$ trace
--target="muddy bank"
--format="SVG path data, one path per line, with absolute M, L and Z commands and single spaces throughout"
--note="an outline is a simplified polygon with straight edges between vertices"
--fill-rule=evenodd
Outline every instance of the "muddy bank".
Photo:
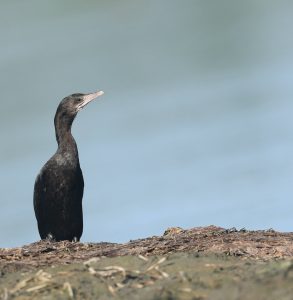
M 168 229 L 163 236 L 137 240 L 124 244 L 100 243 L 40 242 L 13 249 L 0 249 L 0 299 L 50 299 L 215 299 L 292 299 L 293 291 L 293 233 L 280 233 L 272 230 L 264 231 L 251 231 L 231 229 L 227 230 L 219 227 L 210 226 L 203 228 L 195 228 L 188 230 L 177 228 Z

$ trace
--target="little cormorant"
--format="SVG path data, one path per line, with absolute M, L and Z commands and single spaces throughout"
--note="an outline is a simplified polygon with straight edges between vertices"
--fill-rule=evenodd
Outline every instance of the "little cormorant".
M 84 185 L 83 177 L 79 162 L 78 149 L 75 141 L 71 133 L 71 127 L 74 119 L 79 111 L 88 103 L 104 93 L 101 91 L 88 94 L 73 94 L 63 99 L 60 103 L 57 109 L 54 120 L 56 139 L 58 144 L 58 148 L 56 152 L 47 162 L 41 170 L 36 179 L 34 189 L 34 208 L 38 226 L 39 233 L 42 239 L 52 239 L 56 241 L 66 240 L 75 241 L 79 241 L 82 234 L 83 227 L 82 201 Z

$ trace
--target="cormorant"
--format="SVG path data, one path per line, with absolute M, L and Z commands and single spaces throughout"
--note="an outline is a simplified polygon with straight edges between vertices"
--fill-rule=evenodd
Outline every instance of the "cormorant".
M 66 240 L 75 241 L 79 241 L 82 234 L 83 227 L 82 201 L 84 185 L 83 177 L 79 162 L 78 149 L 75 141 L 71 133 L 71 126 L 78 112 L 88 103 L 104 93 L 102 91 L 98 91 L 88 94 L 77 93 L 66 97 L 61 101 L 57 109 L 54 120 L 56 139 L 58 144 L 58 148 L 56 152 L 47 162 L 41 170 L 36 179 L 34 189 L 34 208 L 38 226 L 39 233 L 42 239 L 51 239 L 57 241 Z

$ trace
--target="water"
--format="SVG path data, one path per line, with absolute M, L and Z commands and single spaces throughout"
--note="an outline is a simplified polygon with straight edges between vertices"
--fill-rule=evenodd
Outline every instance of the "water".
M 39 169 L 57 148 L 53 128 L 53 116 L 61 98 L 73 92 L 88 92 L 103 88 L 105 95 L 81 112 L 74 123 L 73 132 L 79 146 L 80 158 L 85 180 L 83 241 L 102 241 L 123 242 L 140 237 L 162 234 L 165 228 L 172 226 L 192 227 L 213 224 L 221 226 L 254 229 L 271 228 L 292 232 L 293 222 L 291 216 L 293 209 L 292 112 L 293 106 L 292 65 L 293 41 L 291 36 L 293 5 L 285 1 L 184 1 L 154 1 L 138 2 L 90 1 L 86 3 L 67 1 L 42 3 L 30 0 L 23 3 L 16 1 L 3 1 L 0 13 L 1 46 L 0 50 L 1 88 L 0 134 L 1 138 L 0 174 L 1 190 L 0 247 L 18 246 L 38 240 L 38 235 L 32 205 L 33 184 Z

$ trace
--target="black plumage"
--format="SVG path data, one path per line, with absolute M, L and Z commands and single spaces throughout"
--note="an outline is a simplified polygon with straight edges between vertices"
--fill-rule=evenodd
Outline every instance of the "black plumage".
M 60 103 L 57 109 L 54 120 L 55 130 L 58 147 L 57 151 L 47 162 L 41 170 L 36 179 L 34 189 L 34 208 L 38 226 L 39 233 L 42 239 L 48 238 L 58 241 L 62 240 L 79 241 L 83 230 L 83 224 L 82 201 L 84 185 L 83 176 L 80 166 L 77 145 L 71 133 L 71 126 L 78 112 L 87 104 L 94 99 L 103 94 L 102 90 L 89 94 L 73 94 L 63 99 Z

